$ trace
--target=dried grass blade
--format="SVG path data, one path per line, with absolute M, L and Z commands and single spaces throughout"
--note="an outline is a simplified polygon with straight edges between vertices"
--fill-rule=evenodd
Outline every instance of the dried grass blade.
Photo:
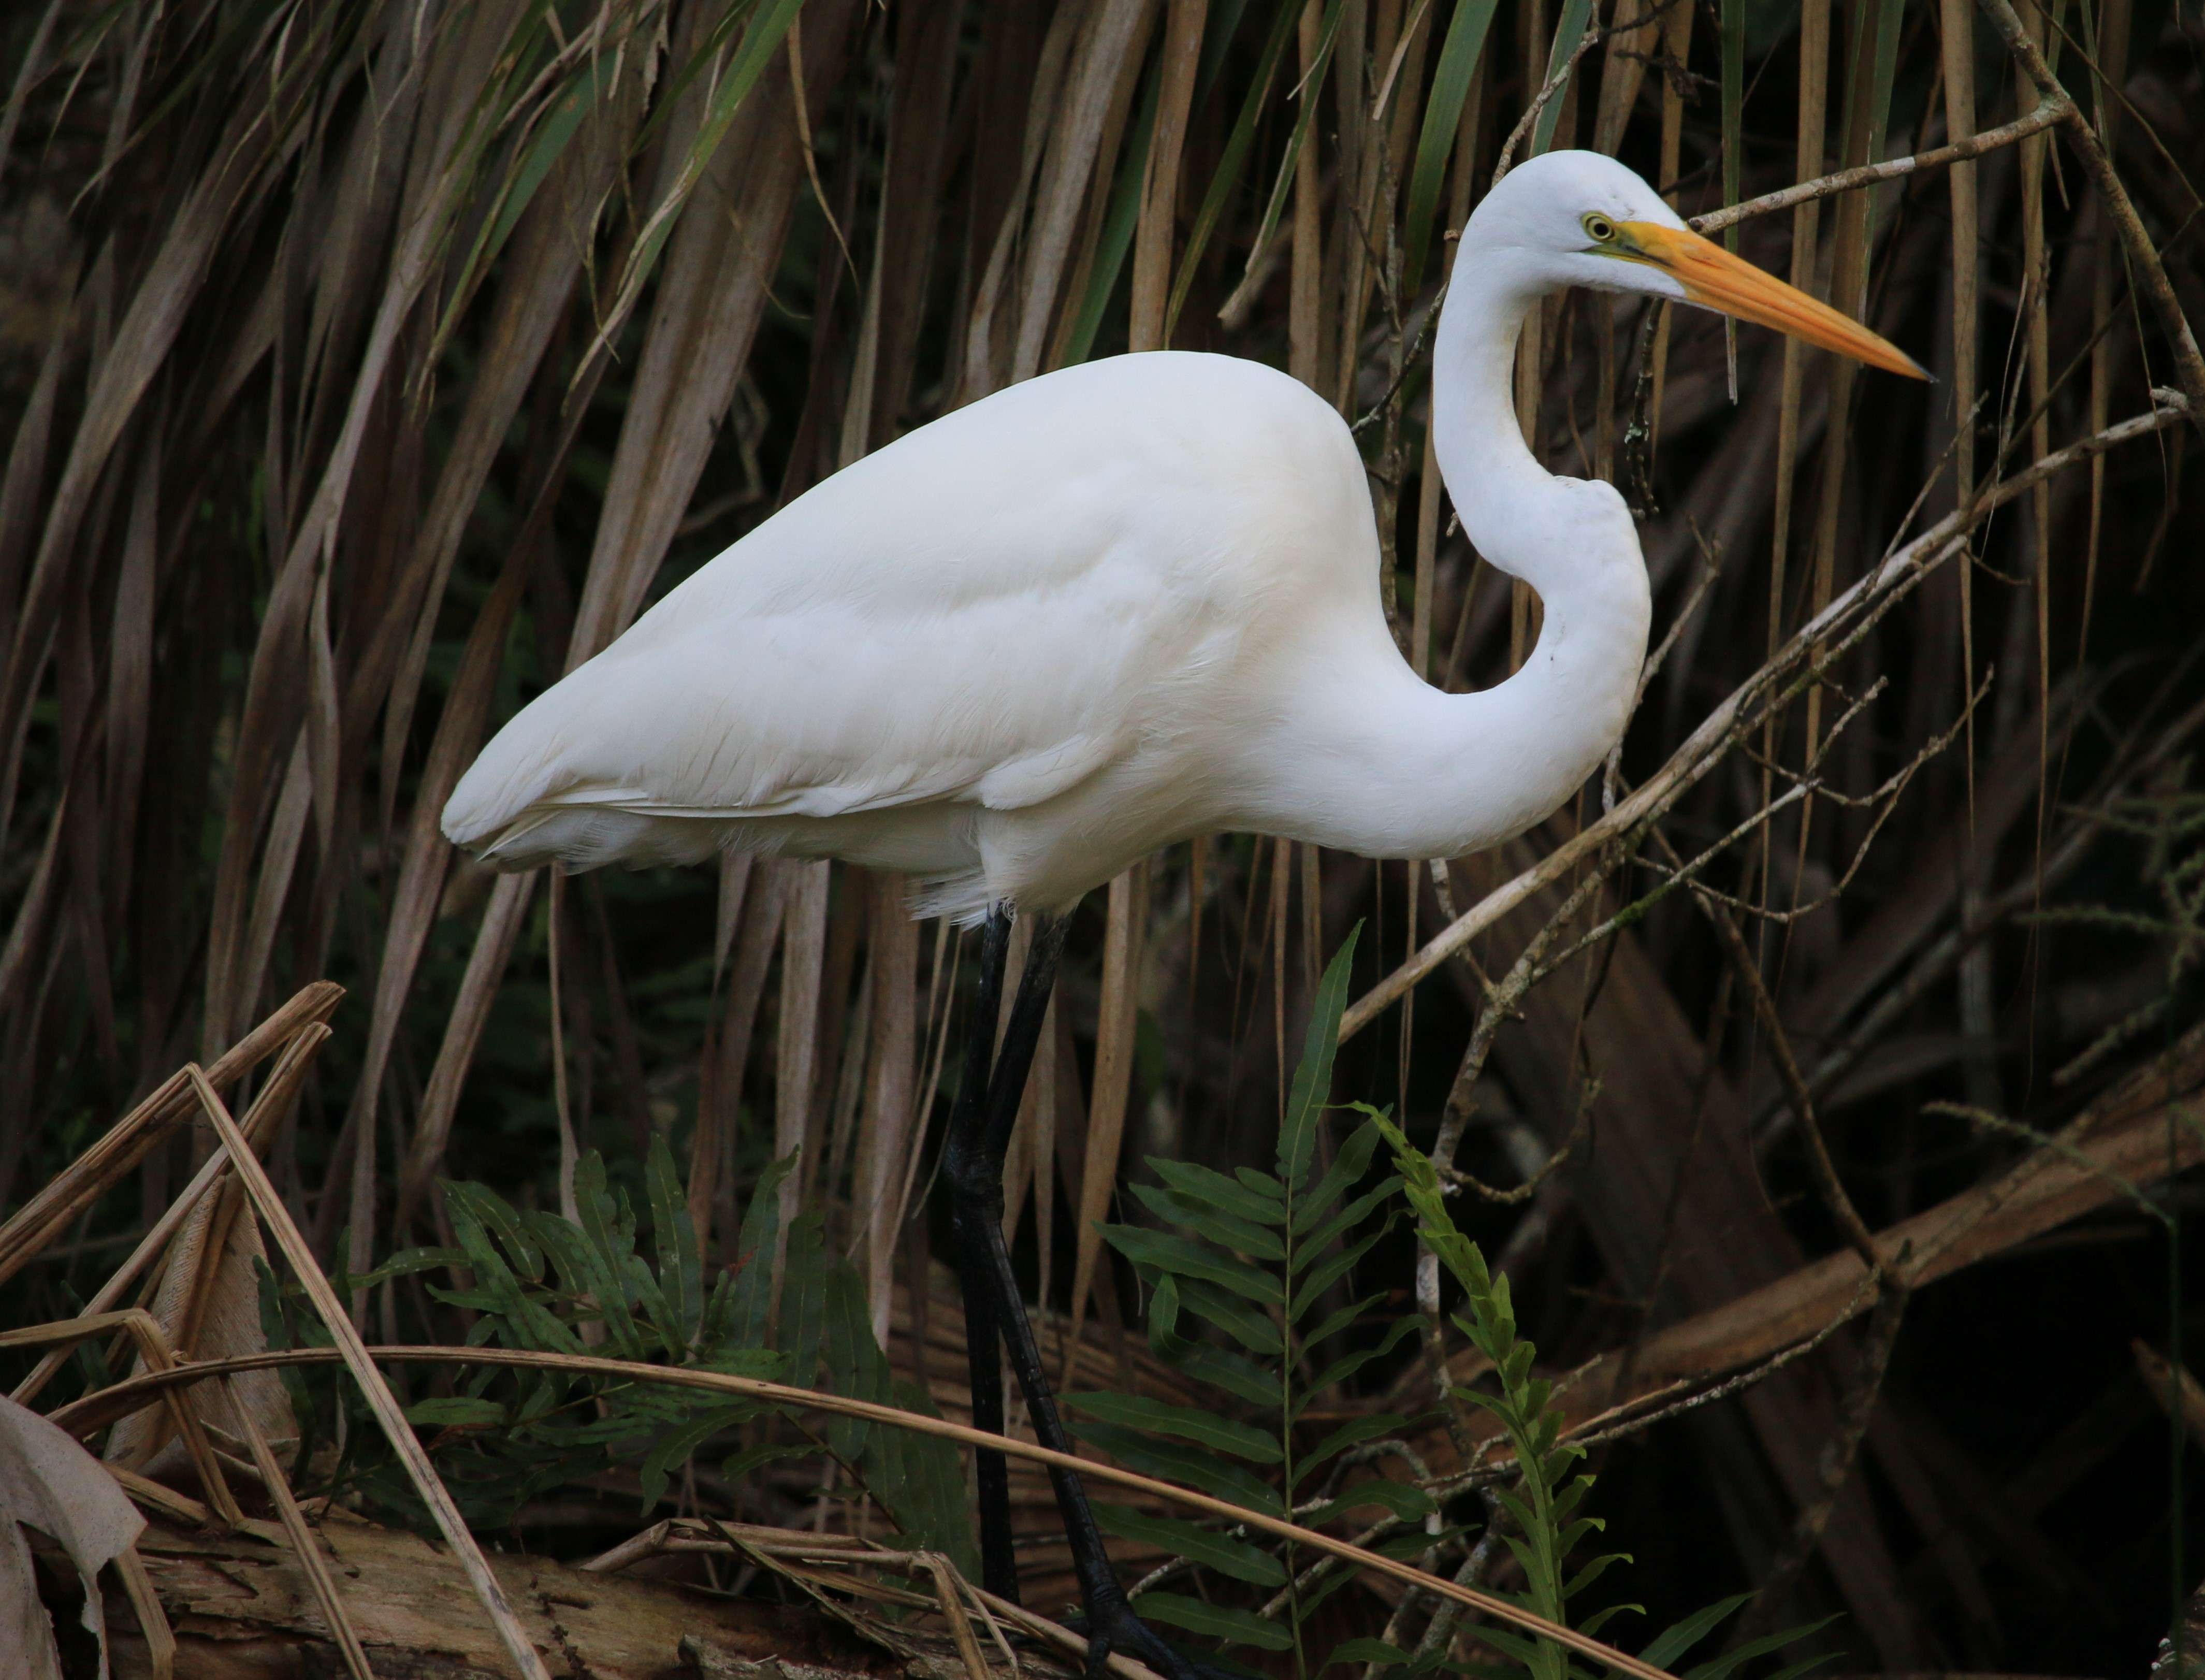
M 196 1100 L 231 1153 L 234 1167 L 262 1222 L 267 1226 L 328 1332 L 407 1474 L 470 1582 L 485 1612 L 526 1680 L 550 1680 L 548 1673 L 440 1479 L 276 1191 L 205 1073 L 194 1066 L 185 1071 Z
M 0 1283 L 4 1283 L 57 1235 L 60 1228 L 132 1169 L 193 1110 L 193 1098 L 187 1077 L 180 1072 L 166 1080 L 0 1226 Z M 301 989 L 204 1072 L 206 1081 L 218 1089 L 232 1084 L 310 1024 L 325 1021 L 344 994 L 342 986 L 319 980 Z
M 1088 1302 L 1094 1289 L 1102 1244 L 1101 1229 L 1116 1181 L 1119 1155 L 1132 1079 L 1146 866 L 1142 864 L 1113 879 L 1108 892 L 1097 1039 L 1079 1200 L 1077 1253 L 1063 1386 L 1069 1386 L 1071 1361 L 1076 1356 Z
M 398 1184 L 399 1208 L 409 1210 L 419 1205 L 443 1159 L 461 1089 L 500 982 L 513 942 L 525 917 L 536 881 L 534 873 L 502 876 L 491 892 L 423 1098 Z
M 146 1642 L 148 1667 L 152 1680 L 173 1680 L 176 1645 L 174 1633 L 142 1558 L 134 1544 L 119 1553 L 112 1562 Z
M 364 1647 L 346 1610 L 336 1582 L 270 1444 L 242 1400 L 233 1398 L 234 1410 L 242 1423 L 241 1434 L 272 1506 L 306 1577 L 324 1621 L 353 1680 L 376 1680 Z
M 83 1315 L 103 1315 L 116 1306 L 149 1261 L 163 1251 L 204 1196 L 228 1169 L 228 1148 L 219 1145 L 134 1249 L 130 1256 L 84 1305 Z M 301 1028 L 286 1046 L 242 1123 L 242 1131 L 257 1149 L 266 1146 L 294 1097 L 314 1054 L 332 1034 L 327 1025 L 316 1020 Z M 20 1383 L 9 1398 L 27 1406 L 65 1362 L 65 1352 L 49 1355 Z
M 1195 96 L 1207 10 L 1206 0 L 1168 0 L 1156 119 L 1149 152 L 1134 252 L 1128 347 L 1135 351 L 1165 347 L 1164 324 L 1170 282 L 1178 191 L 1188 122 Z
M 1082 34 L 1060 110 L 1050 125 L 1050 137 L 1027 237 L 1031 244 L 1010 377 L 1015 383 L 1040 371 L 1053 310 L 1090 181 L 1102 163 L 1101 151 L 1113 98 L 1129 61 L 1139 57 L 1154 15 L 1150 0 L 1102 0 Z

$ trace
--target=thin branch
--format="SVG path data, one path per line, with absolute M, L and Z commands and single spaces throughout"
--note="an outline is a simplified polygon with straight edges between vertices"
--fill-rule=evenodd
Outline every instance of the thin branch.
M 2030 113 L 2004 125 L 1923 152 L 1839 171 L 1690 218 L 1690 226 L 1702 234 L 1712 234 L 1753 218 L 1814 200 L 1873 186 L 1918 172 L 1982 157 L 2067 120 L 2068 107 L 2059 100 L 2046 99 Z
M 1408 960 L 1362 995 L 1342 1016 L 1340 1041 L 1350 1039 L 1477 935 L 1598 852 L 1657 818 L 1721 761 L 1758 719 L 1756 707 L 1804 666 L 1826 657 L 1826 645 L 1839 627 L 1857 619 L 1871 621 L 1961 548 L 1972 525 L 2048 477 L 2093 456 L 2191 418 L 2192 405 L 2179 393 L 2154 389 L 2156 407 L 2047 455 L 1986 491 L 1967 509 L 1955 511 L 1893 553 L 1834 599 L 1712 712 L 1650 779 L 1614 808 L 1452 921 Z

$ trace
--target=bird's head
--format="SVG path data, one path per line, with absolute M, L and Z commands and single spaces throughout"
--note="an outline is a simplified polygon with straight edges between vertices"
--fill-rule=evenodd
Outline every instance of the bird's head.
M 1483 200 L 1465 234 L 1465 248 L 1509 252 L 1546 287 L 1578 286 L 1684 301 L 1772 328 L 1882 369 L 1916 377 L 1929 377 L 1917 363 L 1868 328 L 1738 258 L 1692 230 L 1638 175 L 1610 157 L 1581 150 L 1545 153 L 1511 170 Z

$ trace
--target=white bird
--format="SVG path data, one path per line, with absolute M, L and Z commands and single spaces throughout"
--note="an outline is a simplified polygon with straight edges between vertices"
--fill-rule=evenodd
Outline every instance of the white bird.
M 1364 462 L 1341 417 L 1307 388 L 1267 365 L 1219 355 L 1162 352 L 1108 358 L 1028 380 L 930 423 L 819 484 L 673 589 L 615 643 L 526 706 L 487 746 L 445 807 L 445 834 L 499 868 L 695 862 L 731 847 L 847 859 L 917 878 L 919 911 L 989 923 L 981 1003 L 948 1145 L 980 1421 L 1000 1430 L 994 1323 L 999 1318 L 1043 1440 L 1062 1440 L 1000 1238 L 1001 1160 L 1068 911 L 1086 892 L 1164 845 L 1217 830 L 1257 831 L 1386 858 L 1454 858 L 1517 836 L 1561 804 L 1604 758 L 1625 727 L 1647 645 L 1649 585 L 1631 513 L 1612 485 L 1549 475 L 1526 448 L 1513 404 L 1512 371 L 1522 319 L 1544 296 L 1572 285 L 1697 304 L 1780 329 L 1893 372 L 1922 371 L 1883 339 L 1697 236 L 1636 174 L 1604 155 L 1563 151 L 1526 162 L 1496 185 L 1465 228 L 1432 353 L 1433 450 L 1468 537 L 1490 565 L 1532 585 L 1545 610 L 1537 644 L 1520 671 L 1483 693 L 1445 694 L 1416 677 L 1395 649 L 1380 600 L 1377 543 Z M 1093 1630 L 1178 1677 L 1192 1667 L 1131 1616 L 1072 1475 L 1058 1481 Z M 1035 948 L 999 1057 L 992 1036 L 1011 910 L 1038 917 Z M 983 1461 L 982 1535 L 990 1588 L 1015 1591 L 999 1463 Z

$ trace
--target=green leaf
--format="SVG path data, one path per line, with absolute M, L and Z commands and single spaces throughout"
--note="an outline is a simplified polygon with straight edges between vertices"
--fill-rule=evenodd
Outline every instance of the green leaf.
M 1298 1478 L 1336 1454 L 1362 1442 L 1400 1433 L 1406 1428 L 1409 1419 L 1394 1413 L 1376 1413 L 1350 1421 L 1332 1431 L 1309 1453 L 1297 1458 L 1296 1469 Z
M 1632 1555 L 1626 1553 L 1603 1553 L 1588 1561 L 1562 1588 L 1562 1596 L 1566 1600 L 1575 1598 L 1580 1592 L 1593 1584 L 1613 1564 L 1633 1562 Z M 1568 1548 L 1565 1546 L 1557 1549 L 1566 1554 Z
M 1218 163 L 1191 227 L 1168 305 L 1162 341 L 1171 343 L 1175 324 L 1209 240 L 1226 207 L 1239 185 L 1243 163 L 1251 145 L 1283 49 L 1294 34 L 1302 9 L 1297 0 L 1280 0 L 1240 110 L 1221 150 Z
M 670 1356 L 681 1361 L 701 1334 L 704 1314 L 703 1261 L 701 1247 L 670 1147 L 663 1134 L 654 1134 L 645 1168 L 646 1191 L 652 1212 L 654 1236 L 659 1262 L 659 1279 L 679 1345 L 669 1345 Z
M 1271 1261 L 1283 1261 L 1287 1252 L 1278 1235 L 1264 1227 L 1233 1216 L 1168 1188 L 1150 1184 L 1134 1184 L 1133 1193 L 1166 1222 L 1191 1229 L 1221 1248 Z
M 1180 1235 L 1120 1225 L 1102 1226 L 1102 1235 L 1135 1264 L 1217 1285 L 1263 1305 L 1277 1305 L 1284 1300 L 1280 1284 L 1259 1270 Z
M 729 1456 L 722 1462 L 722 1475 L 730 1485 L 739 1487 L 755 1471 L 767 1464 L 791 1458 L 811 1456 L 818 1450 L 810 1443 L 790 1443 L 763 1442 Z
M 1247 1611 L 1209 1604 L 1198 1599 L 1167 1592 L 1151 1591 L 1133 1600 L 1133 1607 L 1142 1618 L 1233 1643 L 1244 1643 L 1274 1651 L 1292 1650 L 1295 1640 L 1290 1628 Z
M 1420 1521 L 1437 1508 L 1430 1496 L 1420 1489 L 1380 1477 L 1355 1486 L 1298 1520 L 1313 1528 L 1348 1512 L 1374 1505 L 1385 1510 L 1394 1518 L 1406 1522 Z
M 1311 1229 L 1325 1218 L 1337 1200 L 1364 1177 L 1383 1136 L 1368 1119 L 1345 1138 L 1332 1166 L 1316 1184 L 1296 1198 L 1293 1216 L 1294 1235 L 1311 1242 L 1322 1240 Z M 1361 1199 L 1370 1208 L 1378 1204 L 1375 1191 Z M 1353 1106 L 1372 1115 L 1381 1113 L 1359 1104 Z
M 405 1409 L 407 1421 L 418 1426 L 485 1428 L 501 1424 L 506 1421 L 507 1409 L 500 1404 L 484 1399 L 464 1397 L 426 1399 Z
M 1209 1410 L 1172 1404 L 1150 1398 L 1102 1392 L 1065 1394 L 1064 1404 L 1106 1422 L 1177 1436 L 1260 1463 L 1277 1463 L 1283 1455 L 1277 1439 L 1247 1424 L 1233 1422 Z
M 1334 1310 L 1312 1327 L 1301 1332 L 1305 1346 L 1319 1345 L 1349 1327 L 1367 1313 L 1384 1303 L 1388 1298 L 1388 1293 L 1382 1291 L 1371 1294 Z
M 1260 1357 L 1282 1357 L 1285 1348 L 1276 1325 L 1268 1315 L 1233 1295 L 1197 1279 L 1180 1279 L 1178 1291 L 1182 1309 L 1222 1330 Z
M 1403 223 L 1406 240 L 1403 286 L 1412 294 L 1421 287 L 1447 165 L 1455 149 L 1462 115 L 1481 54 L 1497 8 L 1497 0 L 1458 0 L 1439 54 L 1436 70 L 1427 100 L 1410 179 Z
M 746 1346 L 764 1346 L 772 1312 L 772 1257 L 778 1241 L 780 1227 L 779 1187 L 796 1165 L 799 1152 L 793 1150 L 761 1171 L 743 1221 L 738 1244 L 737 1270 L 731 1290 L 728 1336 L 736 1343 Z M 809 1381 L 808 1375 L 793 1379 L 800 1382 Z
M 1390 1227 L 1390 1220 L 1376 1226 L 1349 1247 L 1334 1255 L 1307 1273 L 1299 1280 L 1289 1309 L 1289 1320 L 1297 1322 L 1333 1285 L 1344 1278 Z
M 1590 15 L 1592 0 L 1566 0 L 1554 34 L 1544 81 L 1553 81 L 1558 74 L 1564 77 L 1564 86 L 1557 89 L 1540 111 L 1525 155 L 1536 157 L 1548 150 L 1564 104 L 1571 57 L 1583 39 Z
M 1231 1460 L 1180 1442 L 1148 1437 L 1124 1426 L 1099 1422 L 1071 1423 L 1071 1432 L 1138 1473 L 1168 1481 L 1188 1485 L 1241 1507 L 1268 1515 L 1279 1515 L 1282 1505 L 1275 1490 Z
M 1251 1405 L 1275 1409 L 1279 1403 L 1281 1385 L 1278 1374 L 1228 1350 L 1204 1343 L 1186 1344 L 1169 1360 L 1173 1369 L 1193 1380 L 1222 1390 Z
M 1254 1224 L 1269 1226 L 1282 1224 L 1286 1217 L 1281 1196 L 1242 1183 L 1215 1169 L 1199 1164 L 1150 1156 L 1147 1163 L 1170 1188 L 1188 1197 L 1213 1205 L 1221 1211 Z
M 756 1416 L 758 1407 L 750 1402 L 710 1407 L 655 1440 L 639 1469 L 643 1512 L 646 1514 L 662 1499 L 673 1469 L 686 1462 L 707 1440 Z
M 1670 1623 L 1648 1642 L 1637 1659 L 1658 1669 L 1665 1669 L 1716 1630 L 1715 1624 L 1741 1606 L 1754 1602 L 1751 1592 L 1736 1592 L 1727 1599 L 1721 1599 L 1693 1612 L 1679 1623 Z
M 780 49 L 803 0 L 764 0 L 752 9 L 734 58 L 712 83 L 704 116 L 668 193 L 651 211 L 626 264 L 614 302 L 605 318 L 615 323 L 627 317 L 656 264 L 681 209 L 704 175 L 706 164 L 724 140 L 749 91 Z M 730 9 L 731 17 L 741 9 Z
M 1348 1380 L 1371 1362 L 1391 1355 L 1400 1341 L 1418 1329 L 1418 1321 L 1405 1315 L 1376 1345 L 1350 1352 L 1324 1368 L 1306 1387 L 1309 1394 L 1319 1393 Z
M 1140 110 L 1131 126 L 1132 144 L 1120 169 L 1091 267 L 1089 284 L 1065 347 L 1064 363 L 1068 365 L 1085 361 L 1120 273 L 1137 226 L 1161 95 L 1162 66 L 1160 62 L 1148 71 Z
M 1330 1243 L 1355 1226 L 1400 1190 L 1402 1182 L 1398 1175 L 1390 1176 L 1358 1198 L 1322 1226 L 1305 1235 L 1296 1232 L 1299 1253 L 1298 1266 L 1311 1263 Z
M 488 1231 L 495 1232 L 505 1245 L 520 1275 L 532 1284 L 544 1281 L 544 1259 L 527 1235 L 519 1215 L 509 1204 L 485 1186 L 478 1184 L 447 1182 L 444 1185 L 448 1214 L 455 1194 L 472 1218 Z
M 1159 1548 L 1258 1587 L 1276 1588 L 1287 1581 L 1286 1569 L 1275 1557 L 1247 1542 L 1180 1519 L 1156 1517 L 1124 1505 L 1098 1501 L 1092 1507 L 1099 1525 L 1107 1532 Z
M 1283 1208 L 1286 1202 L 1285 1187 L 1273 1176 L 1253 1167 L 1240 1166 L 1234 1168 L 1234 1175 L 1243 1185 L 1250 1190 L 1266 1196 Z
M 1687 1671 L 1684 1680 L 1723 1680 L 1741 1665 L 1760 1656 L 1774 1653 L 1812 1635 L 1838 1618 L 1834 1614 L 1812 1623 L 1798 1626 L 1747 1642 Z M 1799 1672 L 1826 1659 L 1820 1657 L 1810 1659 L 1804 1666 L 1796 1665 L 1786 1672 Z
M 1312 1004 L 1302 1055 L 1294 1074 L 1279 1142 L 1276 1171 L 1283 1186 L 1301 1187 L 1315 1148 L 1316 1128 L 1328 1098 L 1340 1021 L 1345 1011 L 1350 968 L 1360 925 L 1352 929 L 1319 982 Z
M 1342 8 L 1340 0 L 1329 0 L 1321 17 L 1316 50 L 1305 69 L 1294 95 L 1300 108 L 1288 136 L 1277 175 L 1259 226 L 1252 238 L 1245 272 L 1252 273 L 1282 214 L 1295 175 L 1298 160 L 1311 123 L 1322 102 L 1322 89 L 1337 36 Z
M 1184 1351 L 1192 1345 L 1178 1334 L 1178 1321 L 1180 1303 L 1178 1281 L 1171 1273 L 1159 1273 L 1151 1296 L 1148 1315 L 1148 1330 L 1151 1349 L 1157 1356 L 1175 1362 L 1184 1356 Z

